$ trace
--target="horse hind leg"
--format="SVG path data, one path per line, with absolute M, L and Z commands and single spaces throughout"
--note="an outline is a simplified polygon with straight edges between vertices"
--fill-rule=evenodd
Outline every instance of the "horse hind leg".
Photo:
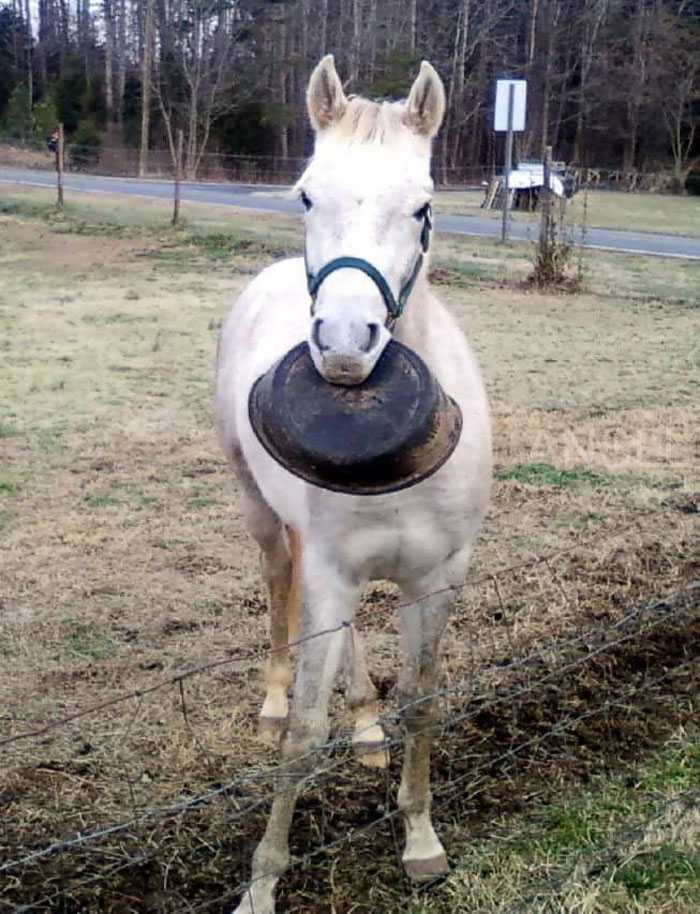
M 354 721 L 353 745 L 358 761 L 368 767 L 387 768 L 390 760 L 384 732 L 378 721 L 378 695 L 370 676 L 363 641 L 356 627 L 352 625 L 348 631 L 347 652 L 346 662 L 349 682 L 347 697 L 350 711 Z

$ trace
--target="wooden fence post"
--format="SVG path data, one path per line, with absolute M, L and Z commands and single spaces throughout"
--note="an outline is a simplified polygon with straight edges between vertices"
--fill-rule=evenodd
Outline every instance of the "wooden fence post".
M 61 122 L 58 127 L 58 141 L 56 149 L 57 193 L 57 209 L 63 212 L 64 204 L 63 175 L 64 165 L 64 126 Z
M 172 226 L 177 227 L 179 220 L 180 203 L 181 193 L 181 181 L 184 137 L 183 136 L 183 130 L 179 129 L 177 135 L 177 146 L 175 168 L 174 195 L 174 204 L 172 222 Z
M 551 227 L 551 165 L 552 147 L 546 145 L 543 166 L 543 182 L 541 194 L 541 214 L 540 233 L 539 242 L 541 263 L 548 263 L 551 255 L 550 247 L 553 241 Z

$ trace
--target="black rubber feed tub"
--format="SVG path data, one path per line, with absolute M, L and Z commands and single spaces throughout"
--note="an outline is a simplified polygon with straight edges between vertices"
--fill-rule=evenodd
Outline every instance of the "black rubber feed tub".
M 393 340 L 389 341 L 367 381 L 350 388 L 325 382 L 314 366 L 306 341 L 296 346 L 254 383 L 249 399 L 249 415 L 253 429 L 266 451 L 290 472 L 308 482 L 333 491 L 357 495 L 372 495 L 393 492 L 412 486 L 436 472 L 454 451 L 462 431 L 462 410 L 443 390 L 420 357 L 412 350 Z

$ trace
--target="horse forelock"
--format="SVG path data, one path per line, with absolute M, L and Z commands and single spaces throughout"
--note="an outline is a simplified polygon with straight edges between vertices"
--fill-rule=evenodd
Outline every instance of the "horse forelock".
M 403 119 L 404 104 L 392 102 L 376 102 L 357 96 L 351 96 L 341 118 L 331 128 L 334 137 L 354 143 L 388 145 L 395 141 L 405 138 L 407 129 Z

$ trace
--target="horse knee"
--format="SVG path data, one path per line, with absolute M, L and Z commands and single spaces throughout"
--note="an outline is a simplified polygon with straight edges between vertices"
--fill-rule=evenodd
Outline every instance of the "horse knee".
M 399 694 L 399 714 L 402 727 L 409 733 L 419 733 L 432 728 L 438 717 L 438 709 L 436 697 L 433 689 L 414 688 L 408 689 L 400 689 Z

